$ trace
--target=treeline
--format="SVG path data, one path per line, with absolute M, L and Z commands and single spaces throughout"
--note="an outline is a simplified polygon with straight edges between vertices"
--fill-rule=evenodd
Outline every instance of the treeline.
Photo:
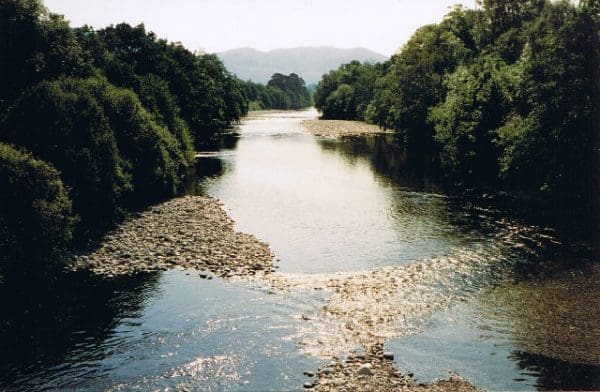
M 554 201 L 555 205 L 577 209 L 579 213 L 589 213 L 593 198 L 594 183 L 598 181 L 598 99 L 600 75 L 599 44 L 600 2 L 583 0 L 576 5 L 569 1 L 525 0 L 481 0 L 476 11 L 456 6 L 439 24 L 425 26 L 417 30 L 400 51 L 383 64 L 372 65 L 353 62 L 323 76 L 315 94 L 315 104 L 325 118 L 365 120 L 396 132 L 408 155 L 423 157 L 440 167 L 452 183 L 463 188 L 496 188 L 545 197 Z
M 151 202 L 176 195 L 183 189 L 183 179 L 194 159 L 194 145 L 201 145 L 247 113 L 247 100 L 238 82 L 214 55 L 195 55 L 183 47 L 158 38 L 142 26 L 117 25 L 96 31 L 88 27 L 74 29 L 60 16 L 48 12 L 39 0 L 0 0 L 0 276 L 16 271 L 34 270 L 62 260 L 71 246 L 88 239 L 114 225 L 130 211 Z
M 312 105 L 311 95 L 307 88 L 303 79 L 294 73 L 287 76 L 276 72 L 272 76 L 266 86 L 262 84 L 250 81 L 240 82 L 243 91 L 249 103 L 249 110 L 256 110 L 275 109 L 286 110 L 298 110 Z

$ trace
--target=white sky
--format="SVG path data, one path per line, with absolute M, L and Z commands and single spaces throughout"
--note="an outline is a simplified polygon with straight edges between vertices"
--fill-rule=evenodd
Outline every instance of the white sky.
M 74 27 L 86 24 L 99 28 L 123 22 L 135 25 L 143 22 L 148 30 L 154 31 L 159 37 L 181 42 L 192 51 L 201 49 L 210 52 L 217 52 L 240 47 L 252 47 L 262 50 L 303 46 L 333 46 L 341 48 L 365 47 L 386 55 L 394 53 L 412 34 L 419 26 L 441 21 L 449 6 L 459 3 L 473 8 L 476 0 L 43 0 L 51 12 L 63 14 Z

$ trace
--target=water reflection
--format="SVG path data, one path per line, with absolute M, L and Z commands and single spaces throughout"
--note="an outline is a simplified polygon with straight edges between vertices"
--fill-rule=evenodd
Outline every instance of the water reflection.
M 318 142 L 325 152 L 331 152 L 342 156 L 348 163 L 353 164 L 359 160 L 367 160 L 375 173 L 386 180 L 390 180 L 397 186 L 402 188 L 440 193 L 442 188 L 440 176 L 432 163 L 413 158 L 409 160 L 406 153 L 396 135 L 384 134 L 386 135 L 367 135 L 359 137 L 346 136 L 339 139 L 319 138 Z
M 120 342 L 105 343 L 116 326 L 126 318 L 139 316 L 143 311 L 145 301 L 156 285 L 157 277 L 153 275 L 107 282 L 78 273 L 59 277 L 54 282 L 15 282 L 2 286 L 0 295 L 3 299 L 0 309 L 2 320 L 0 331 L 0 351 L 4 359 L 0 362 L 0 388 L 28 389 L 44 384 L 50 388 L 59 387 L 52 380 L 60 380 L 71 374 L 84 373 L 91 377 L 99 376 L 93 363 L 104 358 L 111 346 Z M 71 366 L 66 364 L 76 364 L 77 371 Z
M 600 366 L 600 294 L 600 269 L 595 265 L 589 274 L 578 269 L 564 272 L 557 276 L 534 281 L 523 280 L 498 287 L 486 293 L 480 298 L 481 310 L 487 320 L 492 320 L 497 325 L 503 325 L 502 330 L 510 331 L 510 338 L 521 350 L 574 363 L 582 363 Z

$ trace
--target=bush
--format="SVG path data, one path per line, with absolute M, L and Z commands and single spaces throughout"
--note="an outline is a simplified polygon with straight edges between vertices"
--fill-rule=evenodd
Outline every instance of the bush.
M 8 274 L 18 268 L 19 270 L 44 269 L 51 267 L 63 260 L 68 246 L 72 238 L 73 227 L 76 220 L 72 213 L 71 201 L 56 169 L 43 161 L 36 159 L 30 154 L 19 151 L 8 145 L 0 143 L 0 274 Z

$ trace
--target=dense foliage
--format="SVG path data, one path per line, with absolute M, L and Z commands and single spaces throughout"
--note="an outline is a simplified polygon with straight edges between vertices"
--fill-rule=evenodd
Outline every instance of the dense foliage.
M 285 110 L 306 108 L 312 104 L 311 95 L 306 86 L 304 80 L 297 75 L 293 73 L 287 76 L 279 73 L 274 73 L 266 86 L 259 83 L 255 83 L 251 81 L 241 82 L 242 89 L 249 103 L 250 110 L 278 109 Z
M 570 1 L 524 0 L 482 0 L 477 11 L 455 7 L 441 23 L 420 28 L 399 52 L 384 64 L 378 65 L 374 83 L 353 75 L 368 72 L 369 66 L 351 63 L 325 75 L 318 86 L 315 101 L 325 118 L 354 119 L 365 120 L 396 131 L 407 153 L 426 157 L 440 165 L 454 184 L 470 187 L 488 186 L 550 197 L 559 205 L 567 203 L 588 212 L 593 201 L 592 188 L 597 180 L 598 148 L 598 89 L 600 64 L 599 5 L 594 1 L 582 1 L 577 5 Z M 375 87 L 369 92 L 365 87 L 370 83 Z M 366 99 L 370 100 L 363 111 Z
M 96 31 L 88 27 L 74 30 L 84 52 L 83 57 L 97 68 L 114 85 L 134 90 L 145 104 L 157 101 L 171 101 L 180 109 L 177 114 L 187 123 L 197 144 L 205 142 L 215 133 L 229 126 L 247 112 L 247 104 L 235 77 L 230 74 L 215 55 L 195 55 L 180 45 L 158 39 L 154 33 L 146 31 L 143 25 L 133 27 L 127 24 L 121 24 Z M 173 117 L 173 109 L 159 105 L 152 105 L 162 116 Z M 160 109 L 167 109 L 165 114 Z
M 327 119 L 332 118 L 350 120 L 361 120 L 365 118 L 366 109 L 373 97 L 373 93 L 377 76 L 381 74 L 381 66 L 368 63 L 361 64 L 358 60 L 341 66 L 337 70 L 333 70 L 326 74 L 318 85 L 314 95 L 315 107 L 322 112 L 323 118 Z
M 70 199 L 57 170 L 50 165 L 28 154 L 17 150 L 5 144 L 0 143 L 0 193 L 0 282 L 4 276 L 27 269 L 46 269 L 62 258 L 72 237 L 72 231 L 75 220 L 72 212 Z
M 227 71 L 215 55 L 195 55 L 183 47 L 158 38 L 143 27 L 121 24 L 96 31 L 88 27 L 72 29 L 63 17 L 48 12 L 40 0 L 0 0 L 0 141 L 14 147 L 2 146 L 0 176 L 0 249 L 2 265 L 27 265 L 36 265 L 72 245 L 72 240 L 80 241 L 102 232 L 116 223 L 130 211 L 153 201 L 176 195 L 182 190 L 184 177 L 194 158 L 194 143 L 200 146 L 248 112 L 246 97 L 237 79 Z

